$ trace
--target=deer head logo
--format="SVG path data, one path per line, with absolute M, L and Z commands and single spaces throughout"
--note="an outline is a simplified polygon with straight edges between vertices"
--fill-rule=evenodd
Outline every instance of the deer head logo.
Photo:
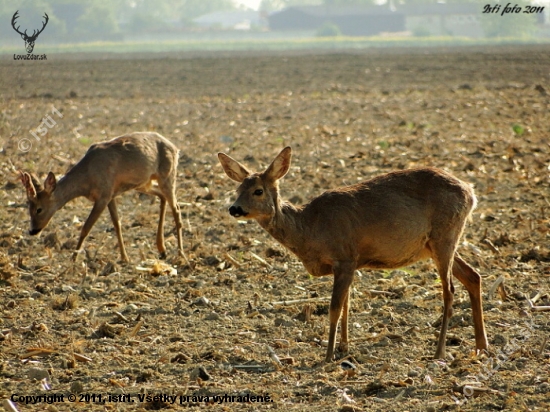
M 47 24 L 49 19 L 47 13 L 44 13 L 45 20 L 41 29 L 37 31 L 38 30 L 33 30 L 33 35 L 29 36 L 26 29 L 25 32 L 21 32 L 19 29 L 20 26 L 15 26 L 18 15 L 18 11 L 16 11 L 12 18 L 12 26 L 17 33 L 19 33 L 25 42 L 25 47 L 28 54 L 32 53 L 34 48 L 35 42 L 39 34 L 43 31 Z

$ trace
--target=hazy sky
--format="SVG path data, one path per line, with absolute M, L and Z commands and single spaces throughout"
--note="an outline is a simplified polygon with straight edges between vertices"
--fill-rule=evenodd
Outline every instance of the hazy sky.
M 259 7 L 261 0 L 236 0 L 237 5 L 238 4 L 242 4 L 250 8 L 257 10 L 259 9 Z

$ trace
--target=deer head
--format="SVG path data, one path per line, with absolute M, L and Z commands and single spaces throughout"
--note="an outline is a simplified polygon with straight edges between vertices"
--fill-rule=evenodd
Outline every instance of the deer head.
M 25 48 L 29 54 L 33 52 L 35 42 L 39 34 L 43 31 L 47 24 L 49 20 L 47 13 L 44 13 L 45 20 L 43 23 L 43 27 L 39 30 L 33 30 L 33 34 L 31 36 L 27 35 L 27 30 L 24 32 L 20 32 L 19 27 L 21 26 L 15 27 L 16 21 L 18 17 L 18 11 L 16 11 L 12 18 L 12 26 L 17 33 L 19 33 L 25 42 Z
M 20 178 L 25 188 L 28 201 L 29 212 L 31 219 L 31 227 L 29 231 L 29 235 L 36 235 L 46 226 L 57 209 L 53 193 L 57 184 L 55 176 L 51 171 L 44 182 L 44 187 L 32 176 L 25 172 L 19 171 Z
M 273 161 L 264 173 L 252 173 L 243 165 L 222 152 L 217 155 L 225 173 L 232 179 L 242 184 L 237 188 L 238 198 L 229 209 L 229 213 L 236 218 L 242 217 L 246 219 L 271 220 L 280 207 L 278 196 L 278 180 L 285 176 L 290 167 L 291 157 L 291 148 L 286 146 Z

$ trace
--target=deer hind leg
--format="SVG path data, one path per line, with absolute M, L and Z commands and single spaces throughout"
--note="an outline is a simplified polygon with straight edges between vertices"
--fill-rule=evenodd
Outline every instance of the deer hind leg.
M 472 309 L 476 344 L 476 349 L 480 351 L 488 349 L 488 344 L 483 317 L 483 313 L 481 289 L 481 276 L 456 253 L 454 259 L 452 270 L 453 275 L 465 286 L 469 294 Z
M 108 208 L 118 241 L 121 257 L 122 262 L 128 262 L 129 260 L 126 252 L 122 235 L 120 220 L 118 214 L 116 201 L 114 197 L 108 204 Z
M 351 262 L 336 262 L 333 267 L 334 275 L 334 281 L 329 313 L 329 319 L 330 325 L 328 347 L 325 362 L 331 362 L 333 358 L 335 348 L 336 334 L 338 324 L 344 308 L 344 312 L 341 328 L 341 335 L 342 341 L 339 347 L 347 350 L 348 342 L 348 335 L 347 331 L 348 321 L 349 297 L 349 289 L 352 282 L 355 268 Z
M 157 231 L 156 243 L 159 254 L 160 259 L 166 259 L 166 250 L 164 240 L 164 225 L 166 210 L 166 200 L 164 196 L 158 195 L 160 199 L 159 221 Z
M 183 248 L 182 233 L 183 225 L 181 217 L 179 205 L 177 203 L 175 192 L 176 192 L 175 175 L 173 176 L 171 175 L 162 181 L 159 180 L 159 188 L 166 200 L 171 209 L 174 219 L 176 228 L 178 245 L 178 251 L 180 256 L 185 257 L 183 252 Z
M 109 202 L 108 200 L 101 199 L 96 201 L 88 217 L 81 230 L 80 238 L 79 239 L 76 250 L 73 255 L 72 260 L 76 260 L 77 255 L 81 248 L 83 242 L 89 233 L 91 229 Z
M 159 252 L 159 259 L 166 259 L 166 251 L 164 239 L 164 225 L 166 210 L 166 198 L 164 193 L 159 189 L 151 186 L 146 189 L 139 190 L 141 192 L 150 195 L 156 196 L 160 199 L 159 220 L 157 229 L 156 242 L 157 249 Z

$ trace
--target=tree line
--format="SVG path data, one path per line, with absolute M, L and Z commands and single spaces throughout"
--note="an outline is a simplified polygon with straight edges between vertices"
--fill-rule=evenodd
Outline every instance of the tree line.
M 16 10 L 19 10 L 18 24 L 29 29 L 32 34 L 32 27 L 40 28 L 44 13 L 48 14 L 48 38 L 57 41 L 82 41 L 122 39 L 122 35 L 130 33 L 159 32 L 177 29 L 192 29 L 194 19 L 202 15 L 214 12 L 244 9 L 245 7 L 231 0 L 89 0 L 85 1 L 77 0 L 0 0 L 0 21 L 4 22 L 0 27 L 0 37 L 11 38 L 14 34 L 11 25 L 11 19 Z M 529 34 L 534 26 L 534 15 L 519 15 L 512 18 L 502 18 L 505 16 L 482 14 L 483 8 L 488 0 L 446 0 L 447 3 L 473 3 L 479 5 L 479 14 L 488 36 L 508 36 Z M 323 4 L 337 6 L 375 5 L 379 3 L 374 0 L 261 0 L 260 11 L 264 14 L 292 6 L 317 5 Z M 404 5 L 423 5 L 437 3 L 441 0 L 388 0 L 395 6 Z M 493 0 L 490 4 L 506 4 L 506 1 Z M 521 5 L 527 4 L 526 0 L 520 0 L 513 3 Z

